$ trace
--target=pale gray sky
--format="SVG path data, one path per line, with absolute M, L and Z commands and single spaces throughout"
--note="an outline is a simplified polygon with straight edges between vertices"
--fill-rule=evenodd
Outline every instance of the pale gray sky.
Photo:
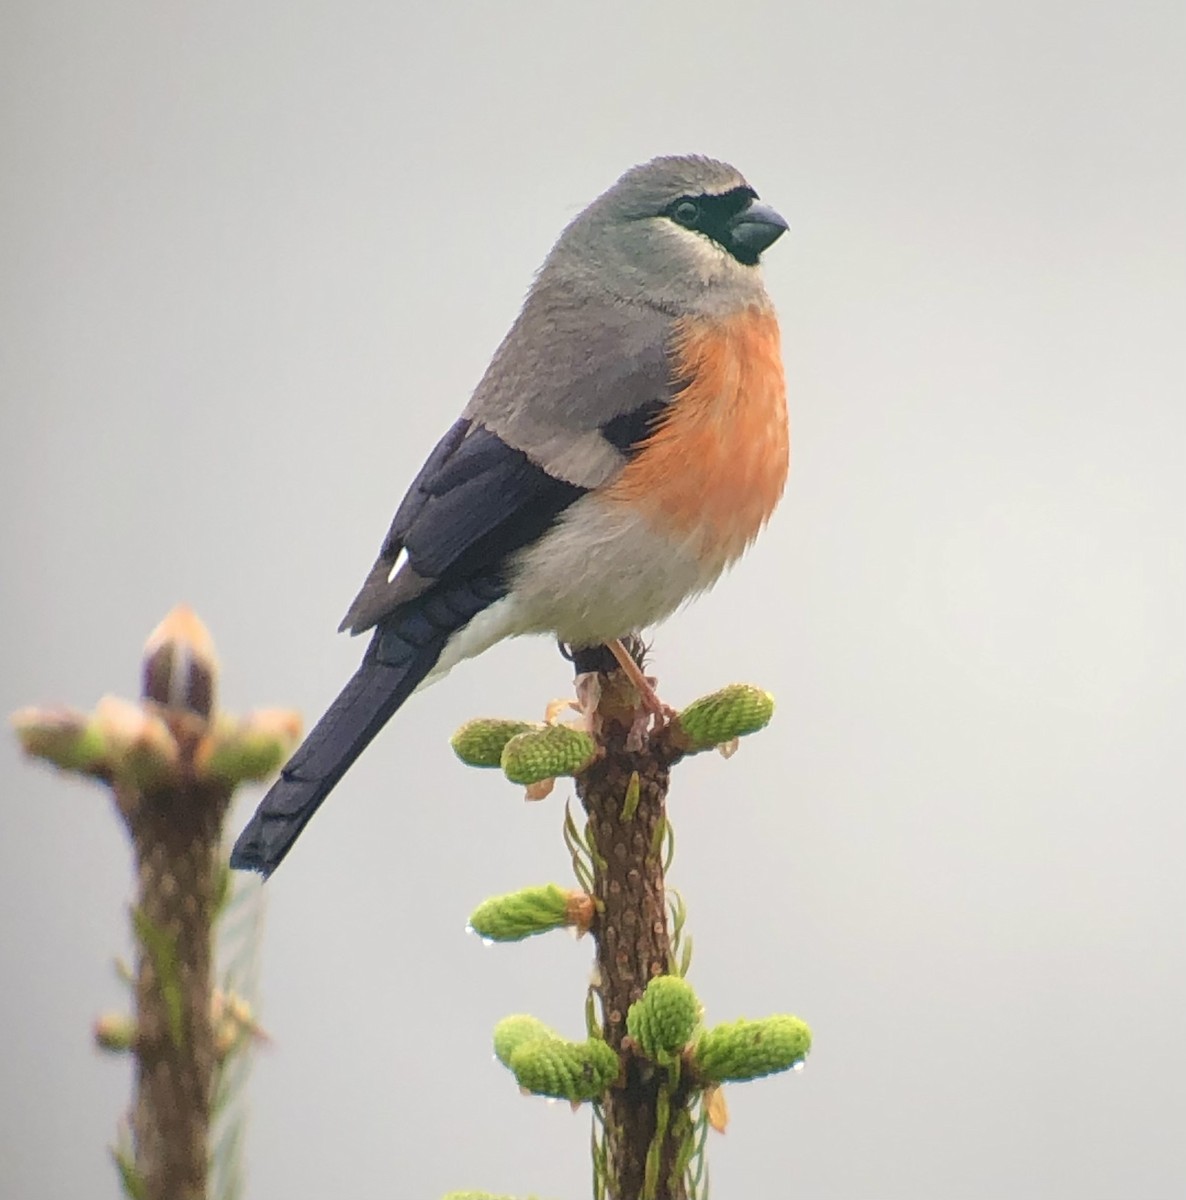
M 192 602 L 218 640 L 228 708 L 284 703 L 314 719 L 351 671 L 363 647 L 333 633 L 414 470 L 463 404 L 561 225 L 629 165 L 659 153 L 698 151 L 732 160 L 793 226 L 768 256 L 767 281 L 783 320 L 794 438 L 792 479 L 781 511 L 750 557 L 711 594 L 657 633 L 654 666 L 673 704 L 739 678 L 777 694 L 777 722 L 733 759 L 688 762 L 676 775 L 677 867 L 697 946 L 692 978 L 714 1020 L 788 1009 L 812 1022 L 817 1045 L 803 1074 L 731 1089 L 732 1129 L 710 1147 L 717 1197 L 1158 1198 L 1184 1194 L 1186 738 L 1186 365 L 1186 17 L 1180 4 L 1054 2 L 558 4 L 155 3 L 10 0 L 0 15 L 0 708 L 134 691 L 140 642 L 174 601 Z M 464 1185 L 572 1200 L 588 1194 L 587 1117 L 521 1098 L 488 1049 L 493 1022 L 525 1008 L 577 1034 L 590 947 L 562 938 L 489 951 L 461 932 L 470 908 L 489 893 L 566 875 L 557 796 L 526 808 L 512 788 L 456 766 L 447 738 L 470 715 L 534 715 L 569 685 L 564 664 L 546 641 L 504 645 L 413 701 L 347 778 L 270 886 L 262 1013 L 276 1040 L 254 1074 L 249 1197 L 427 1197 Z M 14 1197 L 117 1196 L 103 1149 L 128 1094 L 128 1068 L 90 1051 L 90 1019 L 121 1000 L 108 960 L 127 947 L 128 850 L 101 792 L 29 767 L 0 739 L 1 1193 Z

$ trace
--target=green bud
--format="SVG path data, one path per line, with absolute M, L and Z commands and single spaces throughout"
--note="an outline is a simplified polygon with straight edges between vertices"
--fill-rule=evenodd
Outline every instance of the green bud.
M 651 978 L 642 997 L 631 1006 L 627 1015 L 627 1031 L 645 1056 L 658 1063 L 667 1063 L 679 1054 L 690 1040 L 699 1022 L 700 1005 L 693 989 L 684 979 L 671 975 Z
M 96 720 L 87 714 L 67 709 L 48 709 L 26 708 L 13 714 L 11 720 L 23 750 L 28 755 L 40 758 L 63 770 L 86 774 L 95 773 L 105 766 L 106 743 Z
M 140 789 L 147 790 L 176 784 L 180 755 L 176 739 L 166 723 L 154 709 L 111 696 L 104 696 L 95 708 L 95 724 L 106 746 L 105 758 L 115 777 Z
M 113 1053 L 128 1052 L 135 1045 L 137 1029 L 136 1023 L 130 1015 L 122 1013 L 105 1013 L 96 1019 L 93 1029 L 94 1041 L 99 1048 Z
M 807 1025 L 798 1018 L 788 1015 L 777 1015 L 760 1020 L 742 1020 L 718 1025 L 704 1033 L 697 1043 L 694 1052 L 695 1065 L 704 1080 L 714 1083 L 748 1080 L 789 1069 L 804 1059 L 811 1046 L 811 1034 Z
M 216 1059 L 221 1063 L 252 1041 L 267 1041 L 268 1037 L 256 1019 L 250 1002 L 236 993 L 215 989 L 211 998 L 211 1021 L 213 1028 Z
M 196 614 L 187 605 L 177 605 L 152 632 L 145 646 L 142 668 L 142 698 L 175 713 L 188 713 L 206 723 L 216 712 L 216 696 L 219 668 L 210 634 Z
M 674 735 L 687 754 L 701 752 L 764 728 L 773 717 L 774 698 L 767 692 L 747 684 L 734 684 L 693 702 L 676 717 Z
M 533 1040 L 558 1038 L 557 1034 L 536 1017 L 525 1014 L 518 1014 L 503 1018 L 495 1027 L 493 1040 L 495 1055 L 501 1063 L 509 1068 L 512 1054 L 522 1045 Z
M 298 742 L 301 730 L 301 721 L 296 713 L 286 710 L 260 710 L 243 719 L 219 717 L 212 732 L 202 739 L 195 754 L 195 769 L 200 776 L 233 785 L 244 782 L 265 780 L 277 771 L 289 757 Z
M 451 740 L 451 745 L 458 758 L 465 764 L 473 767 L 492 768 L 500 767 L 505 746 L 516 735 L 539 727 L 528 722 L 511 720 L 480 718 L 468 722 L 457 730 Z
M 140 1200 L 147 1196 L 147 1186 L 137 1167 L 132 1149 L 123 1145 L 110 1147 L 110 1152 L 120 1178 L 123 1195 L 133 1200 Z
M 495 1194 L 482 1191 L 454 1191 L 445 1195 L 441 1200 L 520 1200 L 520 1198 L 503 1194 Z M 535 1200 L 535 1197 L 527 1197 L 526 1200 Z
M 481 937 L 495 941 L 515 941 L 568 924 L 570 893 L 556 884 L 525 888 L 512 893 L 487 899 L 471 914 L 470 925 Z
M 517 1200 L 517 1198 L 509 1195 L 472 1191 L 453 1191 L 444 1196 L 442 1200 Z
M 591 1038 L 583 1042 L 572 1042 L 554 1036 L 524 1041 L 511 1055 L 509 1066 L 521 1087 L 535 1094 L 565 1099 L 571 1102 L 591 1101 L 600 1097 L 619 1074 L 620 1066 L 617 1054 L 601 1039 Z
M 502 753 L 501 765 L 505 775 L 513 783 L 529 785 L 553 778 L 578 774 L 591 763 L 597 751 L 593 737 L 588 733 L 557 724 L 519 733 L 507 742 Z

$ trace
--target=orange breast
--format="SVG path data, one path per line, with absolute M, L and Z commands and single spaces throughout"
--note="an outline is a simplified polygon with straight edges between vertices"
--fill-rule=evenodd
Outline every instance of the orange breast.
M 627 504 L 646 515 L 656 529 L 689 541 L 699 554 L 724 566 L 738 557 L 771 515 L 784 489 L 789 463 L 789 432 L 778 324 L 773 313 L 751 308 L 725 321 L 681 321 L 672 350 L 680 388 L 654 431 L 604 495 L 608 502 Z

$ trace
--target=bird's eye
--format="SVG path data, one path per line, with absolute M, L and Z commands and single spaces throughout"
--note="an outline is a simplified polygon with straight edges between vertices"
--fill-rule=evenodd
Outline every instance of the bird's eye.
M 692 200 L 685 199 L 676 203 L 671 212 L 672 218 L 678 223 L 686 227 L 693 227 L 699 222 L 701 211 L 699 204 Z

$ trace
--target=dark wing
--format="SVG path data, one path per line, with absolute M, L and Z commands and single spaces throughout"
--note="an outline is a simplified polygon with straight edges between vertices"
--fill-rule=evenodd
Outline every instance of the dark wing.
M 422 468 L 397 511 L 376 562 L 339 628 L 357 634 L 365 631 L 409 601 L 439 587 L 445 587 L 478 576 L 496 575 L 510 555 L 541 536 L 564 510 L 588 490 L 555 477 L 480 424 L 462 418 L 445 435 Z M 601 435 L 625 460 L 649 433 L 665 402 L 654 399 L 630 413 L 613 418 L 602 427 Z M 392 575 L 402 551 L 408 557 Z
M 398 509 L 377 561 L 339 628 L 356 634 L 367 630 L 406 603 L 431 590 L 497 570 L 511 553 L 540 536 L 586 489 L 554 477 L 479 424 L 462 419 L 438 444 Z M 407 560 L 392 574 L 403 550 Z

